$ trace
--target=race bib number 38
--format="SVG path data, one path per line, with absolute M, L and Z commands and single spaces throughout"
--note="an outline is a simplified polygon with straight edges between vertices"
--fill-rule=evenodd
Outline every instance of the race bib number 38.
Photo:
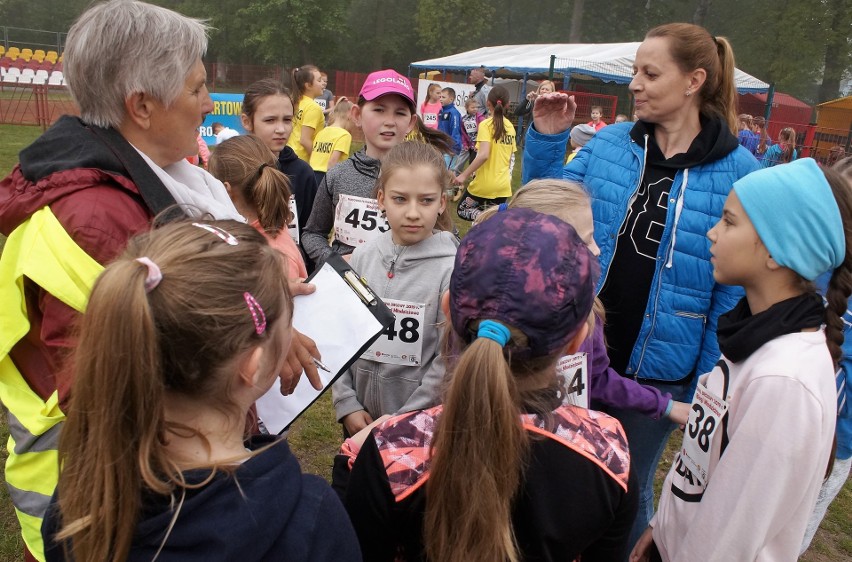
M 562 357 L 557 364 L 557 375 L 561 381 L 565 394 L 562 403 L 579 406 L 585 408 L 589 408 L 588 393 L 588 362 L 586 353 L 579 353 Z
M 419 366 L 422 360 L 423 330 L 426 320 L 426 305 L 422 303 L 414 303 L 405 301 L 389 299 L 382 299 L 395 316 L 394 321 L 361 357 L 365 359 L 385 363 L 412 366 Z
M 336 208 L 334 225 L 335 239 L 348 245 L 357 247 L 377 237 L 390 229 L 388 224 L 378 207 L 378 202 L 373 199 L 341 194 Z
M 691 407 L 690 413 L 684 434 L 684 439 L 680 457 L 682 463 L 699 482 L 702 487 L 706 487 L 708 480 L 708 472 L 711 460 L 711 452 L 714 435 L 721 426 L 723 418 L 728 408 L 727 402 L 709 390 L 702 384 L 698 384 Z

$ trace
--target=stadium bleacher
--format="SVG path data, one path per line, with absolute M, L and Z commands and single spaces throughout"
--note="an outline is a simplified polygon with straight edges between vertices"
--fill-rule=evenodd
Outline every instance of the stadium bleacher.
M 0 84 L 4 85 L 21 84 L 27 85 L 32 84 L 36 85 L 63 86 L 65 82 L 62 70 L 62 63 L 63 57 L 55 50 L 32 49 L 26 48 L 21 49 L 14 46 L 6 47 L 0 44 Z

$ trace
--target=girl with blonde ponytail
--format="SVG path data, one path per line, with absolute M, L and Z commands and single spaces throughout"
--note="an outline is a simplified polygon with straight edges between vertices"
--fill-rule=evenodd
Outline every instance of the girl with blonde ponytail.
M 520 208 L 502 212 L 470 230 L 459 248 L 449 290 L 442 304 L 449 319 L 447 347 L 461 351 L 453 360 L 443 405 L 379 420 L 345 442 L 335 462 L 334 480 L 355 526 L 366 561 L 404 560 L 429 562 L 551 560 L 612 561 L 625 556 L 627 534 L 636 511 L 636 491 L 623 431 L 616 420 L 604 414 L 573 406 L 563 406 L 555 368 L 558 357 L 575 352 L 588 333 L 587 321 L 594 302 L 594 284 L 599 274 L 597 262 L 573 227 L 555 217 Z
M 288 228 L 295 230 L 299 227 L 293 223 L 293 213 L 290 206 L 291 198 L 290 181 L 287 175 L 277 169 L 275 156 L 257 136 L 244 135 L 231 138 L 218 145 L 210 160 L 209 171 L 224 184 L 235 206 L 251 225 L 267 237 L 269 243 L 287 258 L 287 277 L 293 279 L 307 277 L 306 265 L 302 255 L 292 236 L 287 232 Z
M 59 444 L 60 480 L 43 528 L 47 560 L 85 562 L 264 559 L 313 560 L 361 560 L 350 524 L 337 498 L 320 478 L 303 476 L 285 441 L 262 435 L 245 441 L 246 416 L 252 404 L 276 382 L 290 346 L 292 302 L 286 280 L 281 276 L 282 258 L 254 228 L 233 221 L 177 222 L 133 239 L 125 253 L 105 269 L 94 285 L 73 359 L 74 389 Z

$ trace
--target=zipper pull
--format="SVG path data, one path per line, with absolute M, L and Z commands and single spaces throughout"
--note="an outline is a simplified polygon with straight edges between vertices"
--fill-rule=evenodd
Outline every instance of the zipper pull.
M 395 259 L 391 261 L 389 272 L 388 270 L 387 275 L 387 277 L 391 280 L 394 276 L 394 271 L 395 267 L 396 259 Z

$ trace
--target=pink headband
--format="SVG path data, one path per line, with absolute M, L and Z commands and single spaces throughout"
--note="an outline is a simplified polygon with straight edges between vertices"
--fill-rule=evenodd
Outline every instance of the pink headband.
M 147 257 L 141 257 L 134 260 L 147 267 L 147 274 L 144 282 L 144 286 L 146 293 L 150 293 L 153 289 L 157 287 L 162 280 L 163 276 L 161 271 L 157 265 L 152 260 Z

